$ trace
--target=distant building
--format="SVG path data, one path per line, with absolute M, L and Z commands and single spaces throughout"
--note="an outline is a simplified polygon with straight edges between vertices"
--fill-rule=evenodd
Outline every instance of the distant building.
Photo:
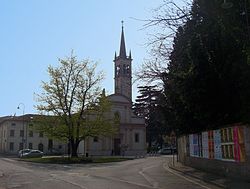
M 145 155 L 146 151 L 146 136 L 145 119 L 136 116 L 132 111 L 132 61 L 131 50 L 127 57 L 125 42 L 124 31 L 123 26 L 122 28 L 120 45 L 120 49 L 119 56 L 115 52 L 114 63 L 114 89 L 115 93 L 108 96 L 108 97 L 112 104 L 112 113 L 119 115 L 120 121 L 119 131 L 118 134 L 110 138 L 105 137 L 103 138 L 91 138 L 87 139 L 85 144 L 86 150 L 90 155 Z
M 46 153 L 51 152 L 49 151 L 55 150 L 59 152 L 64 153 L 66 152 L 66 145 L 57 141 L 52 140 L 47 138 L 43 133 L 36 132 L 36 131 L 32 129 L 32 118 L 37 115 L 27 114 L 23 116 L 11 116 L 1 117 L 0 120 L 0 153 L 16 154 L 20 150 L 29 148 L 30 149 L 38 149 Z

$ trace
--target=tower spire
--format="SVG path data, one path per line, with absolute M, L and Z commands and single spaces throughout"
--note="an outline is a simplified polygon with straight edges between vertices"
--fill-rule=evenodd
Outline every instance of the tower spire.
M 132 101 L 132 64 L 131 50 L 128 57 L 126 53 L 125 39 L 124 37 L 124 33 L 123 20 L 122 22 L 121 40 L 120 43 L 120 51 L 118 56 L 117 57 L 115 53 L 114 64 L 114 72 L 115 78 L 114 76 L 115 84 L 115 94 L 120 95 L 122 95 L 128 98 L 131 103 Z
M 122 58 L 126 58 L 126 51 L 125 42 L 123 25 L 124 21 L 121 21 L 122 25 L 122 30 L 121 37 L 120 48 L 119 57 Z

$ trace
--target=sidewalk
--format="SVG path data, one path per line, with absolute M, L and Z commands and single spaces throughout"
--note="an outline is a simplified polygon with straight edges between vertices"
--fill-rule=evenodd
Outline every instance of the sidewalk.
M 250 189 L 250 182 L 245 181 L 238 179 L 224 177 L 203 171 L 190 167 L 184 165 L 179 162 L 176 161 L 176 156 L 174 163 L 172 158 L 168 163 L 168 167 L 174 171 L 187 178 L 189 178 L 202 181 L 202 182 L 210 184 L 212 186 L 214 186 L 214 188 L 220 188 L 239 189 Z
M 17 154 L 12 154 L 0 153 L 0 158 L 17 158 L 18 157 Z

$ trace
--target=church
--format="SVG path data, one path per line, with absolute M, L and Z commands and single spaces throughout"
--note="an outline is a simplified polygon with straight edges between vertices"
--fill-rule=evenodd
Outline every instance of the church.
M 120 121 L 118 131 L 113 137 L 100 137 L 88 138 L 80 143 L 78 149 L 78 154 L 87 154 L 90 156 L 108 156 L 112 155 L 139 156 L 144 156 L 146 153 L 146 135 L 145 120 L 133 114 L 132 107 L 132 58 L 131 53 L 127 56 L 125 43 L 124 30 L 122 26 L 120 46 L 120 51 L 118 57 L 115 52 L 114 63 L 114 94 L 109 95 L 108 98 L 111 103 L 111 115 L 109 116 L 117 115 Z M 22 116 L 10 116 L 0 117 L 0 153 L 16 154 L 18 150 L 26 148 L 34 149 L 38 149 L 47 154 L 52 148 L 63 154 L 67 154 L 67 144 L 51 140 L 41 133 L 28 129 L 35 115 L 31 114 L 27 114 Z
M 101 138 L 97 137 L 87 139 L 84 145 L 86 154 L 87 153 L 90 155 L 114 155 L 137 156 L 144 156 L 146 153 L 146 136 L 145 119 L 137 116 L 133 113 L 132 108 L 132 60 L 131 51 L 127 57 L 125 42 L 124 29 L 122 25 L 121 37 L 120 46 L 119 56 L 115 52 L 114 63 L 114 94 L 109 95 L 108 98 L 112 104 L 112 108 L 111 110 L 112 114 L 118 114 L 120 119 L 120 123 L 118 132 L 115 136 L 111 137 L 105 137 Z

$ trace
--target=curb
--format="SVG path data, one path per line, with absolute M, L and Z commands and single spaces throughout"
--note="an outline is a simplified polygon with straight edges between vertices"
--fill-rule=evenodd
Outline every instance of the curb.
M 181 170 L 176 167 L 174 167 L 170 164 L 172 163 L 168 163 L 168 168 L 172 169 L 173 170 L 182 174 L 182 175 L 186 175 L 186 176 L 194 178 L 202 181 L 209 184 L 214 185 L 220 188 L 225 188 L 225 185 L 220 184 L 215 182 L 209 181 L 194 175 L 189 173 L 185 173 L 185 172 Z M 194 169 L 197 170 L 199 169 Z

